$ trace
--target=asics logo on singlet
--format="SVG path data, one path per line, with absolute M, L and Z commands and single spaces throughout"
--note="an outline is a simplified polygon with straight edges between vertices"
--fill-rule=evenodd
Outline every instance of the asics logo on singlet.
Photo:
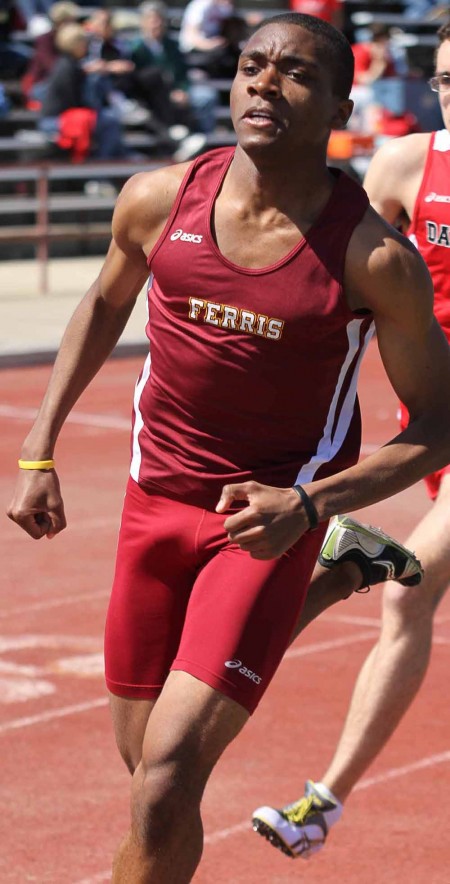
M 225 667 L 232 669 L 238 669 L 239 673 L 259 685 L 261 682 L 261 677 L 246 667 L 242 665 L 242 661 L 238 660 L 230 660 L 225 662 Z
M 428 203 L 432 202 L 445 203 L 450 203 L 450 195 L 440 195 L 434 192 L 430 192 L 424 197 L 424 201 Z
M 179 239 L 184 242 L 189 242 L 198 244 L 201 243 L 203 238 L 202 235 L 194 234 L 185 232 L 181 229 L 177 229 L 170 237 L 171 241 L 175 241 Z

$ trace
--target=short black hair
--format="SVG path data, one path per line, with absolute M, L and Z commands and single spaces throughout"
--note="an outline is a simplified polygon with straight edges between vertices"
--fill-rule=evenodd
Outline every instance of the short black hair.
M 255 28 L 254 33 L 269 25 L 276 24 L 296 25 L 317 36 L 318 40 L 326 50 L 334 75 L 334 88 L 335 94 L 344 99 L 348 98 L 352 87 L 354 76 L 354 56 L 349 42 L 343 33 L 328 23 L 314 16 L 301 13 L 288 12 L 277 14 L 264 20 Z

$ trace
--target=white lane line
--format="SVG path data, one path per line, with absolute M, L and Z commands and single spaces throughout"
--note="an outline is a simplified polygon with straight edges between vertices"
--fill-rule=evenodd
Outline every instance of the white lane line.
M 367 789 L 382 783 L 408 775 L 417 771 L 431 768 L 441 764 L 450 762 L 450 751 L 446 751 L 442 753 L 429 756 L 401 767 L 389 769 L 379 775 L 361 780 L 355 787 L 353 791 L 357 791 Z M 238 834 L 250 828 L 249 820 L 224 829 L 220 830 L 205 836 L 205 844 L 213 845 L 235 834 Z
M 377 637 L 378 633 L 372 630 L 354 634 L 356 635 L 345 638 L 343 637 L 334 640 L 319 642 L 297 648 L 290 648 L 283 659 L 295 659 L 299 657 L 345 647 L 357 643 L 371 640 Z M 99 699 L 91 704 L 82 704 L 71 707 L 65 707 L 37 715 L 26 718 L 17 719 L 0 726 L 0 734 L 10 730 L 33 725 L 52 720 L 56 718 L 84 711 L 107 704 L 108 700 L 106 698 L 103 700 Z M 64 636 L 64 641 L 68 640 Z
M 41 668 L 35 666 L 18 664 L 11 662 L 0 660 L 0 674 L 10 675 L 28 678 L 34 678 L 43 674 Z
M 65 675 L 70 674 L 88 678 L 104 676 L 104 655 L 102 651 L 98 651 L 97 653 L 87 654 L 68 657 L 58 660 L 51 666 L 47 667 L 46 675 L 56 673 Z
M 377 776 L 366 778 L 356 785 L 353 791 L 363 790 L 408 775 L 417 771 L 426 769 L 450 762 L 450 750 L 445 752 L 429 756 L 401 767 L 389 769 Z M 250 818 L 240 823 L 217 831 L 205 836 L 204 842 L 206 846 L 213 846 L 228 838 L 251 830 Z M 75 883 L 78 884 L 98 884 L 102 882 L 111 880 L 111 871 L 105 871 Z
M 65 707 L 25 718 L 17 719 L 0 726 L 0 734 L 11 730 L 38 724 L 68 715 L 89 710 L 108 703 L 107 697 L 103 700 L 99 699 L 91 704 L 80 704 L 75 706 Z M 356 635 L 327 642 L 322 642 L 299 648 L 294 648 L 288 651 L 285 657 L 290 659 L 310 654 L 321 652 L 374 638 L 376 633 L 371 631 L 360 633 Z M 40 639 L 45 642 L 54 640 L 58 641 L 58 637 L 50 636 L 41 637 L 29 636 L 24 636 L 10 641 L 20 642 L 22 637 L 25 647 L 35 646 L 34 641 L 38 638 L 37 647 Z M 63 645 L 67 641 L 67 637 L 59 637 Z M 86 639 L 82 639 L 83 644 Z
M 15 615 L 19 615 L 37 611 L 45 611 L 64 606 L 86 601 L 95 601 L 102 598 L 109 597 L 110 591 L 100 591 L 98 592 L 92 592 L 62 597 L 58 599 L 50 600 L 28 604 L 5 610 L 0 611 L 0 619 L 9 619 Z
M 120 416 L 97 414 L 86 413 L 75 410 L 69 414 L 64 423 L 69 423 L 100 428 L 131 431 L 131 418 L 121 418 Z M 34 420 L 39 410 L 33 408 L 17 407 L 4 404 L 0 404 L 0 417 L 4 417 L 17 420 Z
M 446 751 L 442 753 L 429 756 L 398 768 L 392 768 L 376 776 L 364 779 L 357 783 L 353 791 L 363 790 L 399 777 L 406 776 L 417 771 L 426 769 L 441 764 L 450 762 L 450 751 Z
M 204 841 L 205 845 L 211 846 L 220 842 L 236 834 L 239 834 L 244 831 L 251 829 L 251 824 L 248 818 L 245 822 L 242 822 L 230 827 L 222 829 L 205 836 Z
M 93 652 L 97 652 L 101 639 L 97 636 L 80 636 L 74 635 L 70 636 L 58 634 L 57 635 L 37 634 L 24 634 L 17 636 L 0 636 L 0 653 L 8 653 L 12 651 L 27 649 L 67 649 L 88 650 Z
M 0 734 L 10 730 L 42 723 L 57 718 L 105 705 L 109 702 L 106 697 L 89 703 L 66 707 L 26 718 L 17 719 L 0 726 Z M 299 657 L 345 647 L 360 642 L 371 640 L 377 637 L 378 633 L 372 630 L 362 632 L 346 638 L 342 637 L 334 640 L 320 642 L 288 650 L 284 659 L 295 659 Z M 444 638 L 439 644 L 449 644 Z M 64 642 L 68 639 L 64 637 Z
M 328 641 L 324 641 L 289 649 L 284 656 L 283 660 L 291 659 L 299 657 L 343 647 L 356 643 L 366 641 L 378 637 L 378 632 L 372 630 L 361 632 L 349 637 L 343 637 Z
M 12 675 L 8 672 L 5 678 L 0 673 L 0 703 L 4 705 L 22 703 L 27 703 L 31 700 L 35 700 L 55 694 L 56 690 L 55 686 L 50 682 L 43 679 L 31 678 L 27 676 Z
M 35 715 L 13 720 L 0 725 L 0 734 L 14 730 L 39 724 L 68 716 L 108 705 L 108 699 L 105 697 L 95 700 L 80 704 L 64 707 Z

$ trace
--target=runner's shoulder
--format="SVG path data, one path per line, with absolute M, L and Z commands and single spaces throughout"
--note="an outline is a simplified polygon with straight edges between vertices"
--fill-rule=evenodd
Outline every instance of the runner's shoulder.
M 414 175 L 424 165 L 432 133 L 427 133 L 415 133 L 392 139 L 384 143 L 374 155 L 370 165 L 371 169 L 382 170 L 387 177 Z
M 136 173 L 125 184 L 117 199 L 112 222 L 113 238 L 126 251 L 128 245 L 140 247 L 153 242 L 157 234 L 161 232 L 170 214 L 180 186 L 190 164 L 185 163 L 166 166 L 147 172 Z
M 139 172 L 129 178 L 122 189 L 116 204 L 116 209 L 135 212 L 140 210 L 154 214 L 165 215 L 169 214 L 183 179 L 191 163 L 183 163 L 165 166 L 146 172 Z

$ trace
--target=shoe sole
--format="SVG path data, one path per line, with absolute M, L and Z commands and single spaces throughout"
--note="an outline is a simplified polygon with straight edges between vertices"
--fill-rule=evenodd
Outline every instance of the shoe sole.
M 253 830 L 263 837 L 275 847 L 281 851 L 290 858 L 294 859 L 297 858 L 297 854 L 293 853 L 292 851 L 286 843 L 271 826 L 262 820 L 255 817 L 252 821 Z
M 371 539 L 375 536 L 386 545 L 394 548 L 403 555 L 407 555 L 414 563 L 418 569 L 418 573 L 405 578 L 392 578 L 397 582 L 405 586 L 414 586 L 419 584 L 423 578 L 424 574 L 421 564 L 412 551 L 408 550 L 404 545 L 398 543 L 391 537 L 378 528 L 371 526 L 366 527 L 348 517 L 337 517 L 336 521 L 333 525 L 346 529 L 353 530 L 356 534 L 360 534 Z M 336 563 L 332 558 L 324 558 L 321 551 L 319 555 L 319 562 L 322 566 L 327 568 Z

